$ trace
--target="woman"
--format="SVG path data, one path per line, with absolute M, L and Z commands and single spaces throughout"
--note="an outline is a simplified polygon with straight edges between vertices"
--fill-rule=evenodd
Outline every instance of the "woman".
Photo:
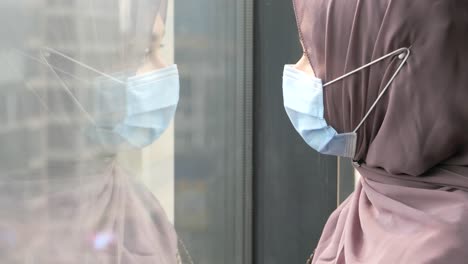
M 294 0 L 296 18 L 305 55 L 297 65 L 286 67 L 284 82 L 285 107 L 293 124 L 309 145 L 322 153 L 352 158 L 361 177 L 354 192 L 329 217 L 312 259 L 313 264 L 328 263 L 401 263 L 460 264 L 468 262 L 468 137 L 468 74 L 468 3 L 464 1 L 410 0 Z

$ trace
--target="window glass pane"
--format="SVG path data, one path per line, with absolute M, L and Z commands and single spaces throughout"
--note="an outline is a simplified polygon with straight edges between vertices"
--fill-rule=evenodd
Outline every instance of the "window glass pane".
M 0 4 L 0 139 L 0 263 L 113 263 L 176 263 L 180 257 L 183 263 L 243 263 L 246 232 L 247 191 L 249 136 L 248 79 L 250 75 L 246 34 L 247 1 L 213 0 L 194 1 L 182 0 L 3 0 Z
M 246 151 L 246 122 L 248 115 L 245 110 L 246 95 L 246 68 L 248 63 L 244 57 L 249 47 L 246 46 L 244 12 L 248 8 L 245 1 L 214 0 L 191 1 L 187 0 L 176 0 L 175 5 L 175 58 L 181 70 L 181 98 L 180 107 L 175 120 L 175 220 L 176 228 L 184 239 L 197 263 L 244 263 L 242 247 L 246 244 L 243 240 L 244 202 L 246 194 L 243 190 L 246 174 L 246 165 L 242 162 Z

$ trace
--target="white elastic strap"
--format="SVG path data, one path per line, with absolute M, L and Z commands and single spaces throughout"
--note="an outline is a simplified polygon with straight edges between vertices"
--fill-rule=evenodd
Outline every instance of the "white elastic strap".
M 94 125 L 96 125 L 95 121 L 91 116 L 85 109 L 81 103 L 79 101 L 74 95 L 66 84 L 63 80 L 58 74 L 49 62 L 46 57 L 41 50 L 40 55 L 42 59 L 47 65 L 54 75 L 59 81 L 61 85 L 64 89 L 66 92 L 72 99 L 88 120 L 89 121 Z
M 49 47 L 44 47 L 43 49 L 48 52 L 53 53 L 54 53 L 79 65 L 85 68 L 98 74 L 106 77 L 116 82 L 121 84 L 125 84 L 126 83 L 110 75 L 100 71 L 88 65 L 70 57 L 61 52 Z
M 399 66 L 386 85 L 375 101 L 361 121 L 353 131 L 355 133 L 363 124 L 370 114 L 374 109 L 379 101 L 382 97 L 393 81 L 401 70 L 404 65 L 408 59 L 410 54 L 410 48 L 401 48 L 394 51 L 369 63 L 354 70 L 323 85 L 323 87 L 328 86 L 345 78 L 364 69 L 369 67 L 385 59 L 394 55 L 399 54 L 398 58 L 402 60 L 401 64 Z M 406 54 L 403 58 L 403 54 Z

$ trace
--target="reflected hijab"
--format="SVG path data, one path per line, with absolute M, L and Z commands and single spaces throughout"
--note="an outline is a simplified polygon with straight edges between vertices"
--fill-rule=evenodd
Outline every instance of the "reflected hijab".
M 178 264 L 177 235 L 159 202 L 147 188 L 130 177 L 130 173 L 114 162 L 108 160 L 109 166 L 94 174 L 74 176 L 69 172 L 64 172 L 55 179 L 41 178 L 34 180 L 15 179 L 8 182 L 2 181 L 0 233 L 0 250 L 2 263 L 22 264 L 31 263 L 47 264 L 51 263 L 154 264 L 152 263 L 171 264 Z
M 355 191 L 330 217 L 316 251 L 314 263 L 322 263 L 334 257 L 338 263 L 446 263 L 461 263 L 467 253 L 461 251 L 468 239 L 468 233 L 461 223 L 468 221 L 467 209 L 468 171 L 468 81 L 468 2 L 461 1 L 416 0 L 412 1 L 394 0 L 293 0 L 300 35 L 305 52 L 316 75 L 327 82 L 400 48 L 406 47 L 411 49 L 411 54 L 407 62 L 375 109 L 358 132 L 357 149 L 354 159 L 363 162 L 357 169 L 362 177 Z M 340 133 L 349 132 L 358 124 L 399 65 L 399 59 L 395 56 L 363 70 L 324 89 L 325 117 L 328 123 Z M 414 240 L 407 236 L 410 242 L 398 241 L 397 236 L 404 233 L 414 235 Z M 426 250 L 425 257 L 415 255 Z

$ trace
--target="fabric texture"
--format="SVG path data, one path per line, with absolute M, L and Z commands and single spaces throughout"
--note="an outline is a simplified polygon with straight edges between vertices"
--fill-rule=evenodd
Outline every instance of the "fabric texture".
M 325 82 L 331 80 L 395 50 L 405 47 L 411 48 L 411 54 L 407 62 L 375 109 L 357 133 L 356 159 L 364 163 L 356 169 L 362 176 L 355 191 L 333 213 L 327 222 L 315 251 L 313 263 L 467 263 L 468 251 L 464 249 L 468 243 L 468 132 L 468 74 L 468 1 L 410 0 L 293 0 L 301 40 L 310 63 L 316 75 Z M 393 57 L 374 65 L 324 89 L 325 120 L 340 133 L 351 131 L 363 117 L 399 64 L 398 57 Z

